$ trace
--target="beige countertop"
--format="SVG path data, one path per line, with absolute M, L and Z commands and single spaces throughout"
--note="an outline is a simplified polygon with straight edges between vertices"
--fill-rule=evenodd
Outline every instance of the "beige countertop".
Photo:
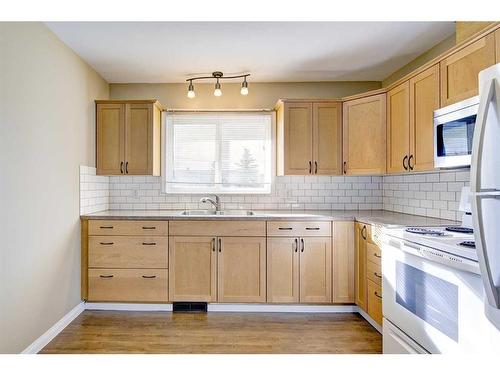
M 272 221 L 270 220 L 302 221 L 306 220 L 327 221 L 355 220 L 369 224 L 388 226 L 433 226 L 456 225 L 457 223 L 453 221 L 399 213 L 381 210 L 366 211 L 336 210 L 301 211 L 297 210 L 289 211 L 286 210 L 276 211 L 254 210 L 254 215 L 247 216 L 235 215 L 200 215 L 196 216 L 192 215 L 181 215 L 181 210 L 108 210 L 89 214 L 81 215 L 81 219 L 106 220 L 261 220 Z

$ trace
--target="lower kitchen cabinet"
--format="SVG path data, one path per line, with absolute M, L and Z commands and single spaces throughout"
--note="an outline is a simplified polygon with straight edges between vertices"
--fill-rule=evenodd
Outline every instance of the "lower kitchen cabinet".
M 217 278 L 217 266 L 216 237 L 200 237 L 172 236 L 169 240 L 169 262 L 170 266 L 169 285 L 169 295 L 171 301 L 187 301 L 212 302 L 217 300 L 216 286 Z
M 218 278 L 218 302 L 266 302 L 266 237 L 218 237 L 218 270 L 217 274 Z
M 268 260 L 267 264 L 268 302 L 280 303 L 328 303 L 332 301 L 331 294 L 331 237 L 283 237 L 279 238 L 268 238 Z
M 267 239 L 267 301 L 277 303 L 295 303 L 299 302 L 299 254 L 298 250 L 299 238 L 285 237 L 271 237 Z
M 379 228 L 361 223 L 356 223 L 356 304 L 363 310 L 376 322 L 381 325 L 382 323 L 382 278 L 381 263 L 382 253 L 379 244 Z
M 353 221 L 335 221 L 333 224 L 333 265 L 332 270 L 333 286 L 332 291 L 333 297 L 332 299 L 333 303 L 354 303 L 355 297 L 355 271 L 354 267 L 355 255 L 355 242 L 354 238 L 355 226 Z
M 168 280 L 167 273 L 167 269 L 88 269 L 88 300 L 94 302 L 168 302 L 168 290 L 167 286 Z
M 332 261 L 331 256 L 332 251 L 331 237 L 305 237 L 300 239 L 301 244 L 300 253 L 300 302 L 313 303 L 328 303 L 332 301 L 331 285 L 332 287 L 331 270 Z

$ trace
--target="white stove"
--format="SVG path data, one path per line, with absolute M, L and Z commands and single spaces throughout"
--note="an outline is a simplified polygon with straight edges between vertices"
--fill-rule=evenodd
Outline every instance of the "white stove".
M 464 227 L 451 226 L 449 227 L 412 227 L 394 228 L 388 229 L 386 234 L 407 241 L 424 246 L 456 256 L 468 259 L 477 262 L 478 259 L 474 243 L 474 235 L 472 229 Z

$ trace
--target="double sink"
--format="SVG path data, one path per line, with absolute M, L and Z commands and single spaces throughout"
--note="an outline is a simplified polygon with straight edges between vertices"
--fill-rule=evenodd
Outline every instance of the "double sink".
M 242 210 L 224 210 L 220 211 L 212 210 L 187 210 L 181 212 L 181 215 L 186 216 L 252 216 L 256 214 L 252 211 Z

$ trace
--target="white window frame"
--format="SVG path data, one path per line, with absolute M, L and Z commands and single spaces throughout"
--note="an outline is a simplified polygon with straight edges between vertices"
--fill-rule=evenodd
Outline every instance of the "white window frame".
M 200 111 L 186 110 L 168 110 L 166 111 L 162 111 L 161 122 L 161 192 L 170 195 L 202 195 L 206 194 L 229 195 L 269 195 L 274 194 L 275 190 L 276 166 L 276 111 L 262 110 L 245 110 L 239 111 L 217 110 Z M 240 190 L 236 191 L 204 190 L 203 192 L 186 190 L 172 191 L 167 189 L 167 168 L 168 168 L 166 160 L 167 154 L 167 114 L 180 113 L 257 113 L 268 112 L 270 116 L 271 120 L 271 178 L 269 191 L 244 191 Z

